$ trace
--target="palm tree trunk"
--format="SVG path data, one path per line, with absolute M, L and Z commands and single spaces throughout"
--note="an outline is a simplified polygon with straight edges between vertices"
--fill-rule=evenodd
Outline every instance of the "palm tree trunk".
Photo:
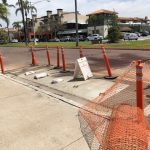
M 24 12 L 23 4 L 22 0 L 20 0 L 21 4 L 20 2 L 21 6 L 21 11 L 23 22 L 24 30 L 24 34 L 26 46 L 27 46 L 28 42 L 27 44 L 27 40 L 26 27 L 25 21 Z
M 28 28 L 27 15 L 27 10 L 25 10 L 25 17 L 26 21 L 25 19 L 26 23 L 26 34 L 28 39 L 29 39 L 28 32 Z
M 9 28 L 9 24 L 7 23 L 8 36 L 8 40 L 10 43 L 10 33 Z
M 19 26 L 18 29 L 18 40 L 20 43 L 21 38 L 20 40 L 20 35 Z

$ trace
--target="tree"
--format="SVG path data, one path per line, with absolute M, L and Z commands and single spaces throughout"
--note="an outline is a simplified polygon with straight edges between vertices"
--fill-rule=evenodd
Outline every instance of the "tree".
M 37 9 L 33 6 L 31 4 L 28 0 L 17 0 L 19 1 L 15 4 L 19 6 L 20 7 L 16 9 L 16 14 L 17 16 L 18 12 L 21 12 L 23 21 L 24 31 L 25 38 L 26 40 L 26 44 L 27 42 L 27 27 L 28 25 L 27 21 L 28 15 L 31 9 L 31 11 L 36 11 L 37 13 Z
M 103 26 L 104 24 L 104 16 L 102 15 L 93 15 L 89 16 L 89 20 L 88 18 L 87 21 L 89 26 L 93 26 L 94 28 L 94 34 L 98 33 L 97 32 L 97 31 L 96 27 L 99 26 Z
M 20 10 L 22 16 L 23 28 L 25 40 L 26 46 L 27 44 L 27 36 L 26 31 L 25 18 L 24 13 L 23 0 L 17 0 L 19 1 L 15 4 L 19 6 L 18 11 L 16 9 L 16 14 L 17 16 L 17 12 Z
M 96 28 L 98 21 L 98 17 L 95 15 L 91 15 L 93 16 L 90 16 L 88 20 L 88 24 L 94 26 L 94 33 L 96 33 Z
M 20 42 L 20 31 L 21 25 L 19 25 L 23 22 L 18 21 L 16 22 L 15 22 L 12 24 L 14 28 L 16 28 L 18 32 L 18 38 Z
M 109 42 L 114 43 L 119 41 L 120 37 L 120 28 L 118 22 L 118 17 L 116 13 L 114 12 L 112 16 L 112 18 L 109 25 L 110 27 L 108 31 L 108 38 Z
M 0 39 L 2 43 L 7 43 L 7 34 L 4 30 L 0 30 Z
M 6 22 L 6 24 L 8 20 L 7 17 L 9 14 L 7 7 L 2 3 L 0 3 L 0 19 Z
M 8 35 L 8 39 L 10 43 L 10 37 L 9 26 L 10 22 L 7 14 L 6 13 L 5 21 L 7 25 L 8 33 L 7 31 Z M 14 9 L 15 6 L 7 3 L 7 0 L 2 0 L 3 5 L 7 6 L 5 7 L 8 8 L 13 7 Z M 8 11 L 9 10 L 7 10 L 7 11 Z

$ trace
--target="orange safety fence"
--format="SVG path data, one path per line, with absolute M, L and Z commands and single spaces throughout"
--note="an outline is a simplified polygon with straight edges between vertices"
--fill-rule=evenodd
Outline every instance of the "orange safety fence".
M 148 143 L 149 141 L 149 124 L 141 109 L 137 107 L 136 94 L 136 62 L 132 62 L 122 75 L 118 77 L 118 78 L 111 87 L 107 89 L 104 93 L 102 93 L 95 99 L 89 102 L 85 105 L 79 110 L 79 118 L 81 130 L 84 137 L 90 149 L 91 150 L 98 150 L 102 149 L 107 150 L 145 150 L 149 149 Z M 149 61 L 144 63 L 143 75 L 144 89 L 144 95 L 145 101 L 144 106 L 147 107 L 150 101 L 150 88 L 149 84 L 150 78 L 150 66 Z M 150 114 L 150 110 L 147 111 L 146 114 Z
M 107 129 L 107 133 L 104 138 L 103 141 L 102 146 L 103 144 L 103 150 L 147 150 L 148 148 L 149 129 L 149 125 L 146 118 L 143 113 L 139 108 L 127 105 L 121 105 L 116 108 L 114 108 L 112 113 L 108 128 Z

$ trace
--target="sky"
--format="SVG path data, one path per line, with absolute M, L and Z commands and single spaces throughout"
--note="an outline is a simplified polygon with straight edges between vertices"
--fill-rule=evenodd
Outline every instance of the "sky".
M 81 14 L 85 15 L 99 9 L 103 9 L 114 10 L 119 13 L 119 16 L 124 17 L 140 17 L 145 18 L 143 17 L 148 16 L 150 19 L 150 11 L 149 13 L 150 7 L 150 0 L 77 0 L 78 6 L 78 10 Z M 38 10 L 37 15 L 39 17 L 46 15 L 46 11 L 48 10 L 52 10 L 54 14 L 55 12 L 56 14 L 56 9 L 61 8 L 65 11 L 74 11 L 74 0 L 50 0 L 50 2 L 48 2 L 45 0 L 28 0 L 31 1 L 33 3 L 35 3 L 39 1 L 43 1 L 36 4 L 35 5 L 35 6 L 37 9 Z M 11 14 L 10 17 L 10 22 L 11 20 L 10 26 L 15 21 L 20 21 L 21 19 L 21 15 L 19 12 L 17 16 L 15 14 L 15 9 L 13 8 L 9 8 Z M 14 4 L 18 1 L 16 0 L 8 0 L 8 3 L 16 5 Z M 2 26 L 4 27 L 7 25 L 0 20 L 0 24 L 4 25 Z

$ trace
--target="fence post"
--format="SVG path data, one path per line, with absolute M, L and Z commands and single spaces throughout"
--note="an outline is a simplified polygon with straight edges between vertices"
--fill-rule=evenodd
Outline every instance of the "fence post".
M 48 65 L 52 65 L 50 63 L 50 54 L 49 49 L 47 44 L 46 46 L 46 50 L 48 62 Z
M 104 77 L 104 78 L 109 79 L 114 79 L 118 77 L 116 76 L 112 76 L 112 73 L 110 65 L 109 60 L 106 54 L 104 46 L 100 47 L 102 48 L 102 51 L 104 59 L 105 64 L 108 74 L 109 75 Z
M 80 45 L 80 58 L 81 58 L 85 57 L 83 55 L 82 47 Z
M 62 59 L 63 71 L 66 72 L 66 66 L 65 62 L 64 49 L 65 48 L 61 47 Z
M 143 74 L 142 69 L 143 71 L 143 65 L 141 64 L 141 60 L 138 60 L 136 66 L 136 92 L 137 106 L 138 107 L 143 111 L 144 111 L 144 98 L 143 83 Z
M 60 56 L 59 51 L 59 47 L 57 45 L 57 68 L 60 68 Z

